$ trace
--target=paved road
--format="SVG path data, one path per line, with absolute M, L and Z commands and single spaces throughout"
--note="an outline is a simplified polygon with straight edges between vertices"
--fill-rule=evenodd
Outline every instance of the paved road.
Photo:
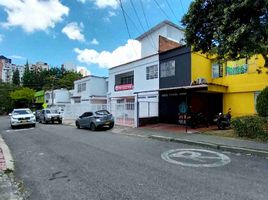
M 161 158 L 161 154 L 169 149 L 192 148 L 198 149 L 199 147 L 167 142 L 114 134 L 109 131 L 92 132 L 88 130 L 78 130 L 73 127 L 61 125 L 48 125 L 38 124 L 36 128 L 27 130 L 19 129 L 14 131 L 10 130 L 7 118 L 0 118 L 0 132 L 9 146 L 14 157 L 17 177 L 23 180 L 26 188 L 30 195 L 29 199 L 34 200 L 119 200 L 135 199 L 140 200 L 172 200 L 176 199 L 191 200 L 247 200 L 251 199 L 262 200 L 267 200 L 268 196 L 267 186 L 268 182 L 268 159 L 254 156 L 225 153 L 231 160 L 230 164 L 218 167 L 193 167 L 183 166 L 167 162 Z M 186 158 L 183 162 L 190 162 Z

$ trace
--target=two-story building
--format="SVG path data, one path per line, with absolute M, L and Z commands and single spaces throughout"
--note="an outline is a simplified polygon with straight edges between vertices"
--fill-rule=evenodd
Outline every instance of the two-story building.
M 114 115 L 117 124 L 132 126 L 138 126 L 138 122 L 152 120 L 158 117 L 158 102 L 159 98 L 158 94 L 159 86 L 159 57 L 158 53 L 181 46 L 180 42 L 184 38 L 184 33 L 182 29 L 174 23 L 167 21 L 163 21 L 137 38 L 141 44 L 141 58 L 137 60 L 121 65 L 109 69 L 109 75 L 108 104 L 111 108 L 111 111 Z
M 75 81 L 74 82 L 74 89 L 71 91 L 69 91 L 70 95 L 70 104 L 66 104 L 65 109 L 63 115 L 66 118 L 76 118 L 86 111 L 94 111 L 102 109 L 108 109 L 107 104 L 108 80 L 107 77 L 102 77 L 90 75 Z
M 259 54 L 249 59 L 242 59 L 235 61 L 229 61 L 222 63 L 216 60 L 209 58 L 205 55 L 194 52 L 189 47 L 183 46 L 159 54 L 160 63 L 159 84 L 159 122 L 178 123 L 178 113 L 182 113 L 191 107 L 191 112 L 201 112 L 207 116 L 211 122 L 214 116 L 220 112 L 226 113 L 230 107 L 232 116 L 250 115 L 256 113 L 255 107 L 257 94 L 268 85 L 268 81 L 267 68 L 262 67 L 264 64 L 264 59 Z

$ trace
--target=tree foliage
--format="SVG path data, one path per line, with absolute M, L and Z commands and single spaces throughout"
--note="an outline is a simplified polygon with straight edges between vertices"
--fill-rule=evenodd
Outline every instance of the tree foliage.
M 265 66 L 268 66 L 268 1 L 266 0 L 195 0 L 191 4 L 187 14 L 183 16 L 182 23 L 186 27 L 185 32 L 187 44 L 192 46 L 194 51 L 198 51 L 219 56 L 219 59 L 232 59 L 232 60 L 249 57 L 255 54 L 262 54 L 265 60 Z
M 17 87 L 9 83 L 0 83 L 0 114 L 4 114 L 10 112 L 13 108 L 14 107 L 14 103 L 11 98 L 10 95 L 10 93 L 16 89 Z
M 258 95 L 257 100 L 256 109 L 259 115 L 263 117 L 268 117 L 268 87 L 267 87 Z
M 71 71 L 67 71 L 63 68 L 59 68 L 55 67 L 48 70 L 29 70 L 29 66 L 28 68 L 26 63 L 26 66 L 23 78 L 23 86 L 31 88 L 35 90 L 42 90 L 40 89 L 48 90 L 61 88 L 72 89 L 73 87 L 73 82 L 78 79 L 82 77 L 83 76 L 79 73 Z
M 20 84 L 20 74 L 18 69 L 17 68 L 13 74 L 12 81 L 12 82 L 14 85 L 19 86 Z
M 21 101 L 25 102 L 30 103 L 32 102 L 34 98 L 35 92 L 34 90 L 27 87 L 23 87 L 21 88 L 11 92 L 10 95 L 11 99 L 13 99 L 15 101 Z

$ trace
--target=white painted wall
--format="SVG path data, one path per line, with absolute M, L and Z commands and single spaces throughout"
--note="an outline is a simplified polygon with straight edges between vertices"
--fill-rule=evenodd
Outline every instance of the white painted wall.
M 167 24 L 166 24 L 163 26 L 149 35 L 140 40 L 141 44 L 141 56 L 144 57 L 158 53 L 159 47 L 159 35 L 163 36 L 176 41 L 179 42 L 181 42 L 184 37 L 184 32 L 174 27 Z
M 73 96 L 81 96 L 81 103 L 88 103 L 90 98 L 90 96 L 106 96 L 107 94 L 108 89 L 107 86 L 106 77 L 101 77 L 89 76 L 82 79 L 78 80 L 74 82 L 74 89 Z M 86 90 L 84 91 L 78 92 L 78 85 L 83 83 L 86 83 Z
M 68 90 L 66 89 L 55 89 L 57 90 L 53 90 L 53 104 L 56 105 L 63 105 L 63 107 L 66 103 L 67 104 L 71 102 L 70 98 L 70 94 Z M 45 102 L 46 102 L 48 106 L 52 105 L 52 91 L 46 91 L 45 94 Z
M 153 65 L 158 65 L 159 63 L 159 57 L 158 55 L 154 55 L 152 56 L 119 66 L 120 67 L 111 68 L 109 71 L 109 80 L 108 93 L 110 98 L 119 97 L 133 96 L 134 98 L 134 92 L 138 92 L 152 90 L 158 90 L 159 88 L 159 75 L 157 79 L 146 80 L 146 67 Z M 115 81 L 115 76 L 118 74 L 129 72 L 130 71 L 134 71 L 134 89 L 132 90 L 120 91 L 114 91 Z M 159 69 L 158 72 L 159 74 Z
M 147 36 L 141 40 L 140 39 L 141 45 L 141 55 L 142 57 L 146 57 L 150 55 L 156 54 L 158 53 L 159 35 L 166 36 L 167 36 L 167 26 L 164 26 L 162 27 L 156 31 Z

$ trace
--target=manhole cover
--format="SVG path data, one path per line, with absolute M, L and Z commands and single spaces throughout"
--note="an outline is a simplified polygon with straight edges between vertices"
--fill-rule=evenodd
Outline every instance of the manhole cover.
M 227 156 L 221 153 L 220 153 L 213 151 L 201 149 L 172 149 L 162 153 L 161 157 L 166 161 L 171 163 L 180 165 L 184 166 L 195 167 L 217 167 L 225 165 L 231 162 L 231 159 Z

